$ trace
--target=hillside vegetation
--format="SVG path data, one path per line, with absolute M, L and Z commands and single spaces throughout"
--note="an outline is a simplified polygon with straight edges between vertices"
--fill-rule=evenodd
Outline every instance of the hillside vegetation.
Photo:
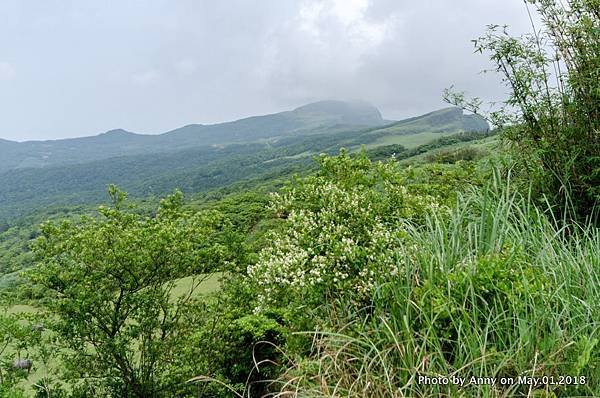
M 90 161 L 130 155 L 152 154 L 197 148 L 277 139 L 283 137 L 308 134 L 337 126 L 344 126 L 347 130 L 353 127 L 382 125 L 385 123 L 377 109 L 365 103 L 351 103 L 336 101 L 323 101 L 300 107 L 294 110 L 270 115 L 250 117 L 236 121 L 211 125 L 190 125 L 157 135 L 136 134 L 120 129 L 112 130 L 97 136 L 53 141 L 32 141 L 20 143 L 1 140 L 0 145 L 0 171 L 23 168 L 83 163 Z
M 314 109 L 337 115 L 340 103 L 321 103 L 293 110 L 294 123 L 285 137 L 159 154 L 134 154 L 86 163 L 12 170 L 35 195 L 17 189 L 17 182 L 5 173 L 5 210 L 22 199 L 26 215 L 9 219 L 0 230 L 0 267 L 5 273 L 0 325 L 0 397 L 394 397 L 600 397 L 600 232 L 598 221 L 598 117 L 598 36 L 600 20 L 597 1 L 571 0 L 567 3 L 532 0 L 544 24 L 538 35 L 515 38 L 494 29 L 475 45 L 490 54 L 511 90 L 505 108 L 486 116 L 499 128 L 490 133 L 468 131 L 488 124 L 452 108 L 400 122 L 384 122 L 378 113 L 351 108 L 360 127 L 331 126 L 300 133 L 295 125 L 299 112 L 322 124 Z M 467 100 L 463 94 L 446 92 L 448 100 L 479 113 L 480 100 Z M 132 190 L 131 196 L 113 184 L 108 185 L 108 203 L 96 207 L 102 185 L 113 180 Z M 558 88 L 550 84 L 547 71 L 556 62 L 567 68 L 558 74 Z M 78 207 L 57 206 L 34 210 L 38 205 L 71 200 L 86 202 Z M 417 145 L 418 137 L 435 135 L 438 139 Z M 161 194 L 178 186 L 195 193 L 186 198 L 180 189 Z M 249 126 L 269 119 L 245 119 Z M 546 48 L 561 50 L 547 57 Z
M 319 153 L 335 153 L 341 147 L 357 150 L 362 145 L 379 146 L 378 141 L 386 139 L 394 144 L 401 144 L 410 137 L 426 134 L 425 143 L 440 136 L 469 131 L 486 131 L 489 127 L 482 117 L 466 116 L 458 109 L 452 108 L 379 127 L 343 127 L 350 123 L 368 125 L 383 123 L 378 111 L 363 104 L 357 105 L 334 102 L 320 102 L 302 107 L 290 112 L 241 120 L 212 126 L 207 134 L 213 141 L 207 140 L 204 133 L 195 132 L 188 127 L 157 136 L 140 136 L 113 132 L 94 137 L 70 140 L 13 144 L 21 149 L 9 151 L 15 154 L 22 150 L 30 157 L 37 153 L 35 147 L 40 145 L 56 154 L 60 161 L 55 162 L 49 157 L 43 167 L 11 167 L 10 157 L 1 159 L 0 166 L 13 169 L 0 174 L 0 220 L 9 220 L 41 206 L 92 203 L 98 203 L 103 199 L 106 186 L 115 183 L 136 197 L 167 194 L 176 188 L 189 192 L 201 192 L 230 184 L 234 182 L 267 174 L 282 173 L 305 167 L 311 162 L 311 157 Z M 218 146 L 208 145 L 218 138 Z M 60 165 L 62 161 L 75 164 Z

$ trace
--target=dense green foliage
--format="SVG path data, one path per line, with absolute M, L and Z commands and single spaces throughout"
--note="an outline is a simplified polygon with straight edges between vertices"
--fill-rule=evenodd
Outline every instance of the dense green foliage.
M 369 160 L 376 152 L 319 157 L 316 171 L 281 184 L 281 178 L 245 192 L 236 187 L 199 195 L 184 207 L 179 194 L 162 201 L 159 210 L 126 208 L 120 191 L 112 190 L 113 205 L 101 208 L 99 215 L 44 225 L 35 245 L 38 264 L 29 278 L 45 289 L 39 304 L 48 311 L 45 336 L 53 335 L 61 371 L 51 373 L 42 390 L 53 394 L 127 396 L 262 396 L 275 393 L 308 396 L 415 396 L 426 395 L 501 396 L 526 395 L 530 392 L 566 395 L 596 395 L 600 392 L 598 326 L 600 237 L 592 227 L 560 228 L 529 200 L 515 193 L 507 177 L 503 177 L 490 156 L 478 160 L 446 159 L 448 150 L 440 142 L 432 144 L 424 159 L 441 161 L 407 166 L 395 159 L 384 162 Z M 555 377 L 570 376 L 581 384 L 565 386 L 512 384 L 432 386 L 416 382 L 423 376 Z M 184 276 L 203 278 L 213 271 L 226 271 L 218 293 L 174 296 L 175 281 Z M 466 139 L 459 135 L 450 144 Z
M 300 391 L 300 396 L 502 396 L 527 395 L 531 388 L 547 394 L 597 396 L 600 391 L 598 331 L 600 261 L 600 236 L 595 228 L 561 229 L 526 199 L 513 192 L 510 183 L 498 175 L 482 187 L 472 170 L 464 173 L 465 162 L 444 171 L 437 166 L 424 167 L 415 181 L 408 170 L 393 171 L 393 165 L 369 165 L 363 160 L 350 161 L 343 157 L 326 159 L 319 176 L 300 182 L 285 196 L 276 200 L 277 209 L 286 209 L 287 227 L 263 252 L 256 266 L 250 267 L 250 275 L 261 293 L 259 310 L 281 304 L 302 310 L 294 317 L 304 327 L 303 314 L 309 318 L 314 340 L 310 356 L 290 348 L 291 366 L 279 381 L 282 391 Z M 550 385 L 545 382 L 533 387 L 523 383 L 480 385 L 425 385 L 417 378 L 438 376 L 511 378 L 548 376 L 557 380 L 566 375 L 577 380 L 578 385 Z M 448 188 L 457 186 L 470 187 L 458 195 Z
M 59 317 L 46 322 L 47 327 L 57 339 L 55 344 L 62 354 L 52 359 L 62 364 L 49 375 L 55 380 L 61 367 L 61 379 L 70 380 L 68 389 L 84 395 L 94 391 L 105 394 L 133 394 L 132 382 L 115 361 L 120 356 L 131 362 L 130 367 L 140 373 L 136 356 L 141 337 L 129 329 L 135 326 L 135 320 L 125 322 L 119 332 L 118 346 L 94 319 L 126 316 L 123 312 L 115 313 L 114 301 L 119 297 L 106 292 L 119 288 L 121 282 L 109 273 L 128 275 L 140 266 L 140 272 L 155 272 L 155 267 L 148 267 L 152 250 L 165 251 L 153 230 L 166 228 L 156 212 L 152 210 L 153 200 L 131 209 L 123 207 L 118 191 L 112 191 L 113 206 L 102 208 L 100 213 L 92 217 L 84 215 L 94 213 L 88 208 L 56 208 L 28 218 L 10 227 L 3 236 L 14 237 L 20 251 L 27 247 L 27 242 L 42 233 L 35 246 L 39 265 L 30 277 L 37 281 L 35 285 L 27 284 L 22 287 L 21 298 L 42 298 L 38 303 Z M 246 238 L 245 250 L 233 236 L 223 247 L 224 252 L 235 253 L 236 260 L 227 266 L 230 271 L 218 297 L 195 298 L 184 304 L 188 314 L 180 322 L 170 325 L 178 330 L 178 346 L 188 348 L 175 351 L 170 341 L 158 344 L 156 355 L 174 355 L 178 358 L 169 366 L 153 369 L 150 385 L 136 388 L 162 388 L 172 382 L 182 392 L 196 390 L 193 385 L 185 384 L 185 378 L 201 374 L 208 375 L 241 391 L 251 391 L 254 396 L 260 396 L 268 387 L 268 383 L 260 382 L 267 377 L 276 378 L 281 369 L 277 366 L 255 368 L 255 359 L 282 360 L 278 349 L 287 345 L 290 331 L 303 329 L 314 323 L 282 304 L 256 315 L 258 291 L 244 274 L 247 265 L 256 263 L 258 251 L 273 244 L 272 235 L 283 229 L 285 221 L 268 210 L 268 192 L 279 189 L 286 178 L 280 177 L 269 182 L 256 181 L 250 184 L 252 191 L 243 192 L 240 185 L 197 196 L 184 210 L 180 208 L 181 203 L 172 204 L 177 219 L 200 220 L 202 224 L 213 225 L 202 215 L 211 214 L 218 219 L 231 219 L 231 228 Z M 451 198 L 456 197 L 450 186 L 443 189 L 442 181 L 470 182 L 472 169 L 464 164 L 449 174 L 446 166 L 428 166 L 410 171 L 400 180 L 418 192 Z M 343 165 L 335 166 L 338 173 L 348 174 L 347 168 L 356 169 L 354 173 L 368 172 L 373 166 L 366 156 L 380 156 L 374 150 L 358 155 L 344 155 L 340 158 L 321 157 L 321 170 L 313 179 L 333 178 L 332 172 L 327 170 L 342 161 Z M 371 185 L 364 185 L 362 192 L 377 203 L 381 200 L 369 193 L 373 187 L 400 169 L 393 163 L 374 173 Z M 131 300 L 139 306 L 134 312 L 151 317 L 150 308 L 158 303 L 143 297 L 138 300 L 136 291 L 129 291 Z M 177 241 L 183 245 L 192 230 L 185 230 L 168 245 L 174 250 L 193 257 L 194 245 L 176 246 Z M 225 395 L 228 389 L 214 381 L 198 385 L 206 396 Z M 433 148 L 483 136 L 474 134 L 450 139 L 444 138 L 427 146 Z M 90 345 L 92 336 L 95 341 L 102 337 L 105 341 L 95 357 L 81 348 Z M 177 274 L 157 275 L 157 279 L 169 284 L 177 277 L 187 276 L 194 271 L 188 269 Z M 33 253 L 22 251 L 27 261 L 19 263 L 7 253 L 7 264 L 29 266 L 33 259 Z M 27 225 L 45 218 L 56 218 L 56 222 L 45 224 L 39 232 Z M 155 297 L 164 299 L 174 285 L 152 285 L 162 293 Z M 55 394 L 64 389 L 49 380 L 42 386 Z M 207 244 L 216 244 L 219 234 L 206 236 Z M 291 337 L 292 346 L 304 347 L 304 343 Z M 116 245 L 118 259 L 106 254 L 114 251 L 111 245 Z M 424 149 L 409 150 L 410 155 L 420 154 Z M 213 271 L 222 269 L 216 265 L 202 271 Z M 69 215 L 70 222 L 57 221 Z M 89 286 L 99 287 L 90 293 Z M 155 242 L 156 246 L 147 246 L 147 242 Z
M 126 396 L 147 397 L 170 396 L 182 388 L 182 384 L 200 358 L 180 349 L 189 345 L 196 330 L 199 307 L 194 302 L 194 294 L 200 283 L 212 273 L 220 270 L 233 260 L 235 243 L 226 223 L 218 214 L 202 212 L 189 213 L 182 210 L 182 197 L 180 192 L 163 200 L 155 216 L 149 217 L 125 210 L 124 193 L 111 187 L 112 206 L 99 208 L 101 219 L 86 217 L 76 224 L 69 222 L 45 224 L 33 247 L 39 262 L 28 278 L 48 291 L 47 307 L 55 316 L 51 325 L 58 338 L 57 345 L 65 347 L 63 360 L 70 377 L 82 381 L 72 387 L 81 396 Z M 178 297 L 172 294 L 177 278 L 194 276 L 188 291 Z
M 40 233 L 39 225 L 46 221 L 55 219 L 57 220 L 74 218 L 83 213 L 90 210 L 86 207 L 82 206 L 54 206 L 38 210 L 27 216 L 13 220 L 10 224 L 6 223 L 6 229 L 0 233 L 0 289 L 13 288 L 19 280 L 18 273 L 24 269 L 31 267 L 34 263 L 32 254 L 30 250 L 30 244 Z
M 278 166 L 271 162 L 273 168 L 236 183 L 224 187 L 196 193 L 191 205 L 198 209 L 216 209 L 223 212 L 242 233 L 252 232 L 247 228 L 254 228 L 258 221 L 266 217 L 266 205 L 268 201 L 268 193 L 280 189 L 292 174 L 306 175 L 314 171 L 316 165 L 306 157 L 301 160 L 280 162 Z M 54 219 L 76 218 L 82 214 L 93 214 L 93 206 L 87 205 L 78 206 L 49 206 L 32 213 L 4 223 L 5 227 L 0 232 L 0 288 L 14 287 L 19 280 L 18 272 L 33 265 L 33 258 L 29 249 L 29 243 L 40 233 L 39 226 L 43 221 Z M 426 144 L 410 149 L 398 145 L 382 146 L 367 150 L 369 158 L 377 160 L 392 158 L 409 160 L 416 156 L 429 153 L 432 161 L 442 161 L 439 154 L 435 150 L 488 137 L 488 133 L 471 132 L 445 136 Z M 139 209 L 144 209 L 149 212 L 158 199 L 151 195 L 146 198 L 136 200 Z M 176 185 L 186 187 L 183 177 L 179 175 L 165 180 L 169 183 L 162 188 L 165 190 Z M 226 162 L 218 165 L 223 170 L 232 170 L 231 172 L 252 174 L 254 169 L 250 167 L 241 168 L 237 167 L 229 169 Z M 77 179 L 71 186 L 82 187 L 89 186 L 96 191 L 92 183 L 84 182 L 91 177 L 81 172 L 81 181 Z M 149 164 L 142 163 L 140 169 L 144 172 L 156 172 L 155 163 Z M 251 158 L 240 157 L 239 161 L 246 165 L 252 162 Z M 259 233 L 261 228 L 268 228 L 268 222 L 257 227 Z M 320 141 L 312 142 L 312 148 L 316 150 Z M 86 196 L 82 194 L 76 200 L 85 202 Z M 129 181 L 134 184 L 136 175 L 131 175 Z M 195 186 L 186 186 L 190 190 L 195 191 Z M 29 298 L 34 292 L 24 292 Z M 461 147 L 458 147 L 450 151 L 461 151 Z M 22 207 L 24 202 L 19 202 L 16 206 Z M 140 195 L 145 191 L 133 191 Z M 92 204 L 96 200 L 87 198 Z M 174 163 L 182 159 L 172 159 Z M 38 198 L 36 202 L 44 203 Z M 204 169 L 204 173 L 211 173 Z
M 362 296 L 361 303 L 371 299 L 377 276 L 383 273 L 398 274 L 398 259 L 393 253 L 400 253 L 396 237 L 402 236 L 401 221 L 420 221 L 429 209 L 448 206 L 457 193 L 448 187 L 454 182 L 463 185 L 476 180 L 472 167 L 464 163 L 452 168 L 436 165 L 425 166 L 416 172 L 410 168 L 401 172 L 396 162 L 372 164 L 365 155 L 353 158 L 343 153 L 338 157 L 321 157 L 318 174 L 297 181 L 286 193 L 274 196 L 272 206 L 275 213 L 286 220 L 286 232 L 275 231 L 271 239 L 271 244 L 261 252 L 258 263 L 249 268 L 250 277 L 256 279 L 259 301 L 283 303 L 298 295 L 297 301 L 305 305 L 321 303 L 328 297 L 339 297 L 350 291 L 355 300 Z

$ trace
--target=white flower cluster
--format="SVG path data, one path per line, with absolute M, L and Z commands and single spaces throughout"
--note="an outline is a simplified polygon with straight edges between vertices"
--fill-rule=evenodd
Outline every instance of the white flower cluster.
M 416 206 L 425 208 L 435 206 L 432 197 L 411 196 L 403 186 L 385 181 L 378 188 L 361 186 L 343 187 L 334 182 L 323 179 L 317 179 L 285 194 L 273 196 L 272 208 L 279 215 L 287 215 L 287 228 L 284 233 L 272 234 L 272 244 L 261 252 L 257 264 L 248 267 L 248 274 L 258 287 L 260 293 L 259 300 L 264 304 L 282 297 L 319 291 L 323 289 L 348 290 L 359 296 L 368 297 L 378 281 L 398 275 L 406 260 L 403 247 L 403 233 L 398 219 L 410 216 Z

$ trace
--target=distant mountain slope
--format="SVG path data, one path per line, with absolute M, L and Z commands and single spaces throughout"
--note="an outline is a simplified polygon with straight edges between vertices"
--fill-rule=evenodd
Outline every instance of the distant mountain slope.
M 482 117 L 475 115 L 464 115 L 461 109 L 452 107 L 436 111 L 420 116 L 399 121 L 378 129 L 374 129 L 372 134 L 377 134 L 382 136 L 416 134 L 427 132 L 437 133 L 461 131 L 483 131 L 489 129 L 487 122 Z
M 234 142 L 237 133 L 253 134 L 254 141 L 220 145 L 186 146 L 181 143 L 206 133 L 186 128 L 165 134 L 158 139 L 171 139 L 169 151 L 126 154 L 105 159 L 94 159 L 91 155 L 89 161 L 66 165 L 56 164 L 40 168 L 23 168 L 0 172 L 0 220 L 10 218 L 29 212 L 37 207 L 59 204 L 94 203 L 104 198 L 106 185 L 116 183 L 134 196 L 162 195 L 178 187 L 189 192 L 198 192 L 271 173 L 279 173 L 292 167 L 305 167 L 311 163 L 311 156 L 322 152 L 337 153 L 341 147 L 356 149 L 364 145 L 371 148 L 391 144 L 403 144 L 405 138 L 424 137 L 428 140 L 448 134 L 464 131 L 487 130 L 487 125 L 483 119 L 463 115 L 460 110 L 449 108 L 384 126 L 349 128 L 339 124 L 322 125 L 323 118 L 332 123 L 342 120 L 358 123 L 380 120 L 381 115 L 370 112 L 361 115 L 359 108 L 354 116 L 342 114 L 346 107 L 336 110 L 329 109 L 324 113 L 322 103 L 296 109 L 292 116 L 277 114 L 277 118 L 288 118 L 293 125 L 300 118 L 305 118 L 304 126 L 313 126 L 307 131 L 295 130 L 283 122 L 277 131 L 288 131 L 287 135 L 273 136 L 274 130 L 258 133 L 260 124 L 267 120 L 273 123 L 273 118 L 263 117 L 244 119 L 238 122 L 236 129 L 213 126 L 212 135 L 222 128 L 221 136 L 228 134 L 227 140 Z M 61 145 L 74 142 L 100 151 L 110 148 L 131 151 L 142 142 L 157 137 L 136 135 L 120 130 L 116 130 L 94 137 L 61 141 Z M 331 115 L 338 112 L 338 119 L 334 121 Z M 270 139 L 261 141 L 262 133 Z M 20 144 L 7 142 L 7 147 Z M 327 102 L 328 107 L 337 105 Z M 177 149 L 179 145 L 186 149 Z
M 371 130 L 369 140 L 371 142 L 368 147 L 375 147 L 383 145 L 399 144 L 409 147 L 415 147 L 426 143 L 443 135 L 448 135 L 462 131 L 466 132 L 473 131 L 485 131 L 489 130 L 489 125 L 481 116 L 475 115 L 464 115 L 461 109 L 452 107 L 428 113 L 424 115 L 407 119 L 376 128 Z
M 322 101 L 303 106 L 293 110 L 269 115 L 251 117 L 231 122 L 209 125 L 190 125 L 158 135 L 135 134 L 124 130 L 114 130 L 92 137 L 47 141 L 31 141 L 20 143 L 0 139 L 0 172 L 13 169 L 82 163 L 119 156 L 169 152 L 186 149 L 215 145 L 220 146 L 236 143 L 246 143 L 320 131 L 335 126 L 345 126 L 349 128 L 380 125 L 385 124 L 377 108 L 361 102 Z

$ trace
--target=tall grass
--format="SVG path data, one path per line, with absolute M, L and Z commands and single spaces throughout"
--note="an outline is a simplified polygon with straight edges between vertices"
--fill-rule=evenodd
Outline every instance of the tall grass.
M 404 249 L 403 273 L 394 277 L 383 275 L 371 307 L 352 316 L 340 316 L 339 303 L 330 303 L 332 332 L 314 333 L 313 357 L 296 361 L 281 379 L 280 396 L 323 397 L 419 397 L 600 396 L 600 233 L 592 225 L 573 225 L 561 227 L 525 197 L 513 192 L 508 181 L 497 176 L 486 188 L 472 191 L 459 197 L 456 207 L 448 213 L 431 213 L 422 225 L 404 225 L 408 235 Z M 425 377 L 466 377 L 465 385 L 433 385 L 423 383 Z M 469 384 L 471 376 L 498 378 L 494 384 Z M 518 382 L 521 376 L 548 377 L 536 385 Z M 500 384 L 501 377 L 514 379 L 512 383 Z

